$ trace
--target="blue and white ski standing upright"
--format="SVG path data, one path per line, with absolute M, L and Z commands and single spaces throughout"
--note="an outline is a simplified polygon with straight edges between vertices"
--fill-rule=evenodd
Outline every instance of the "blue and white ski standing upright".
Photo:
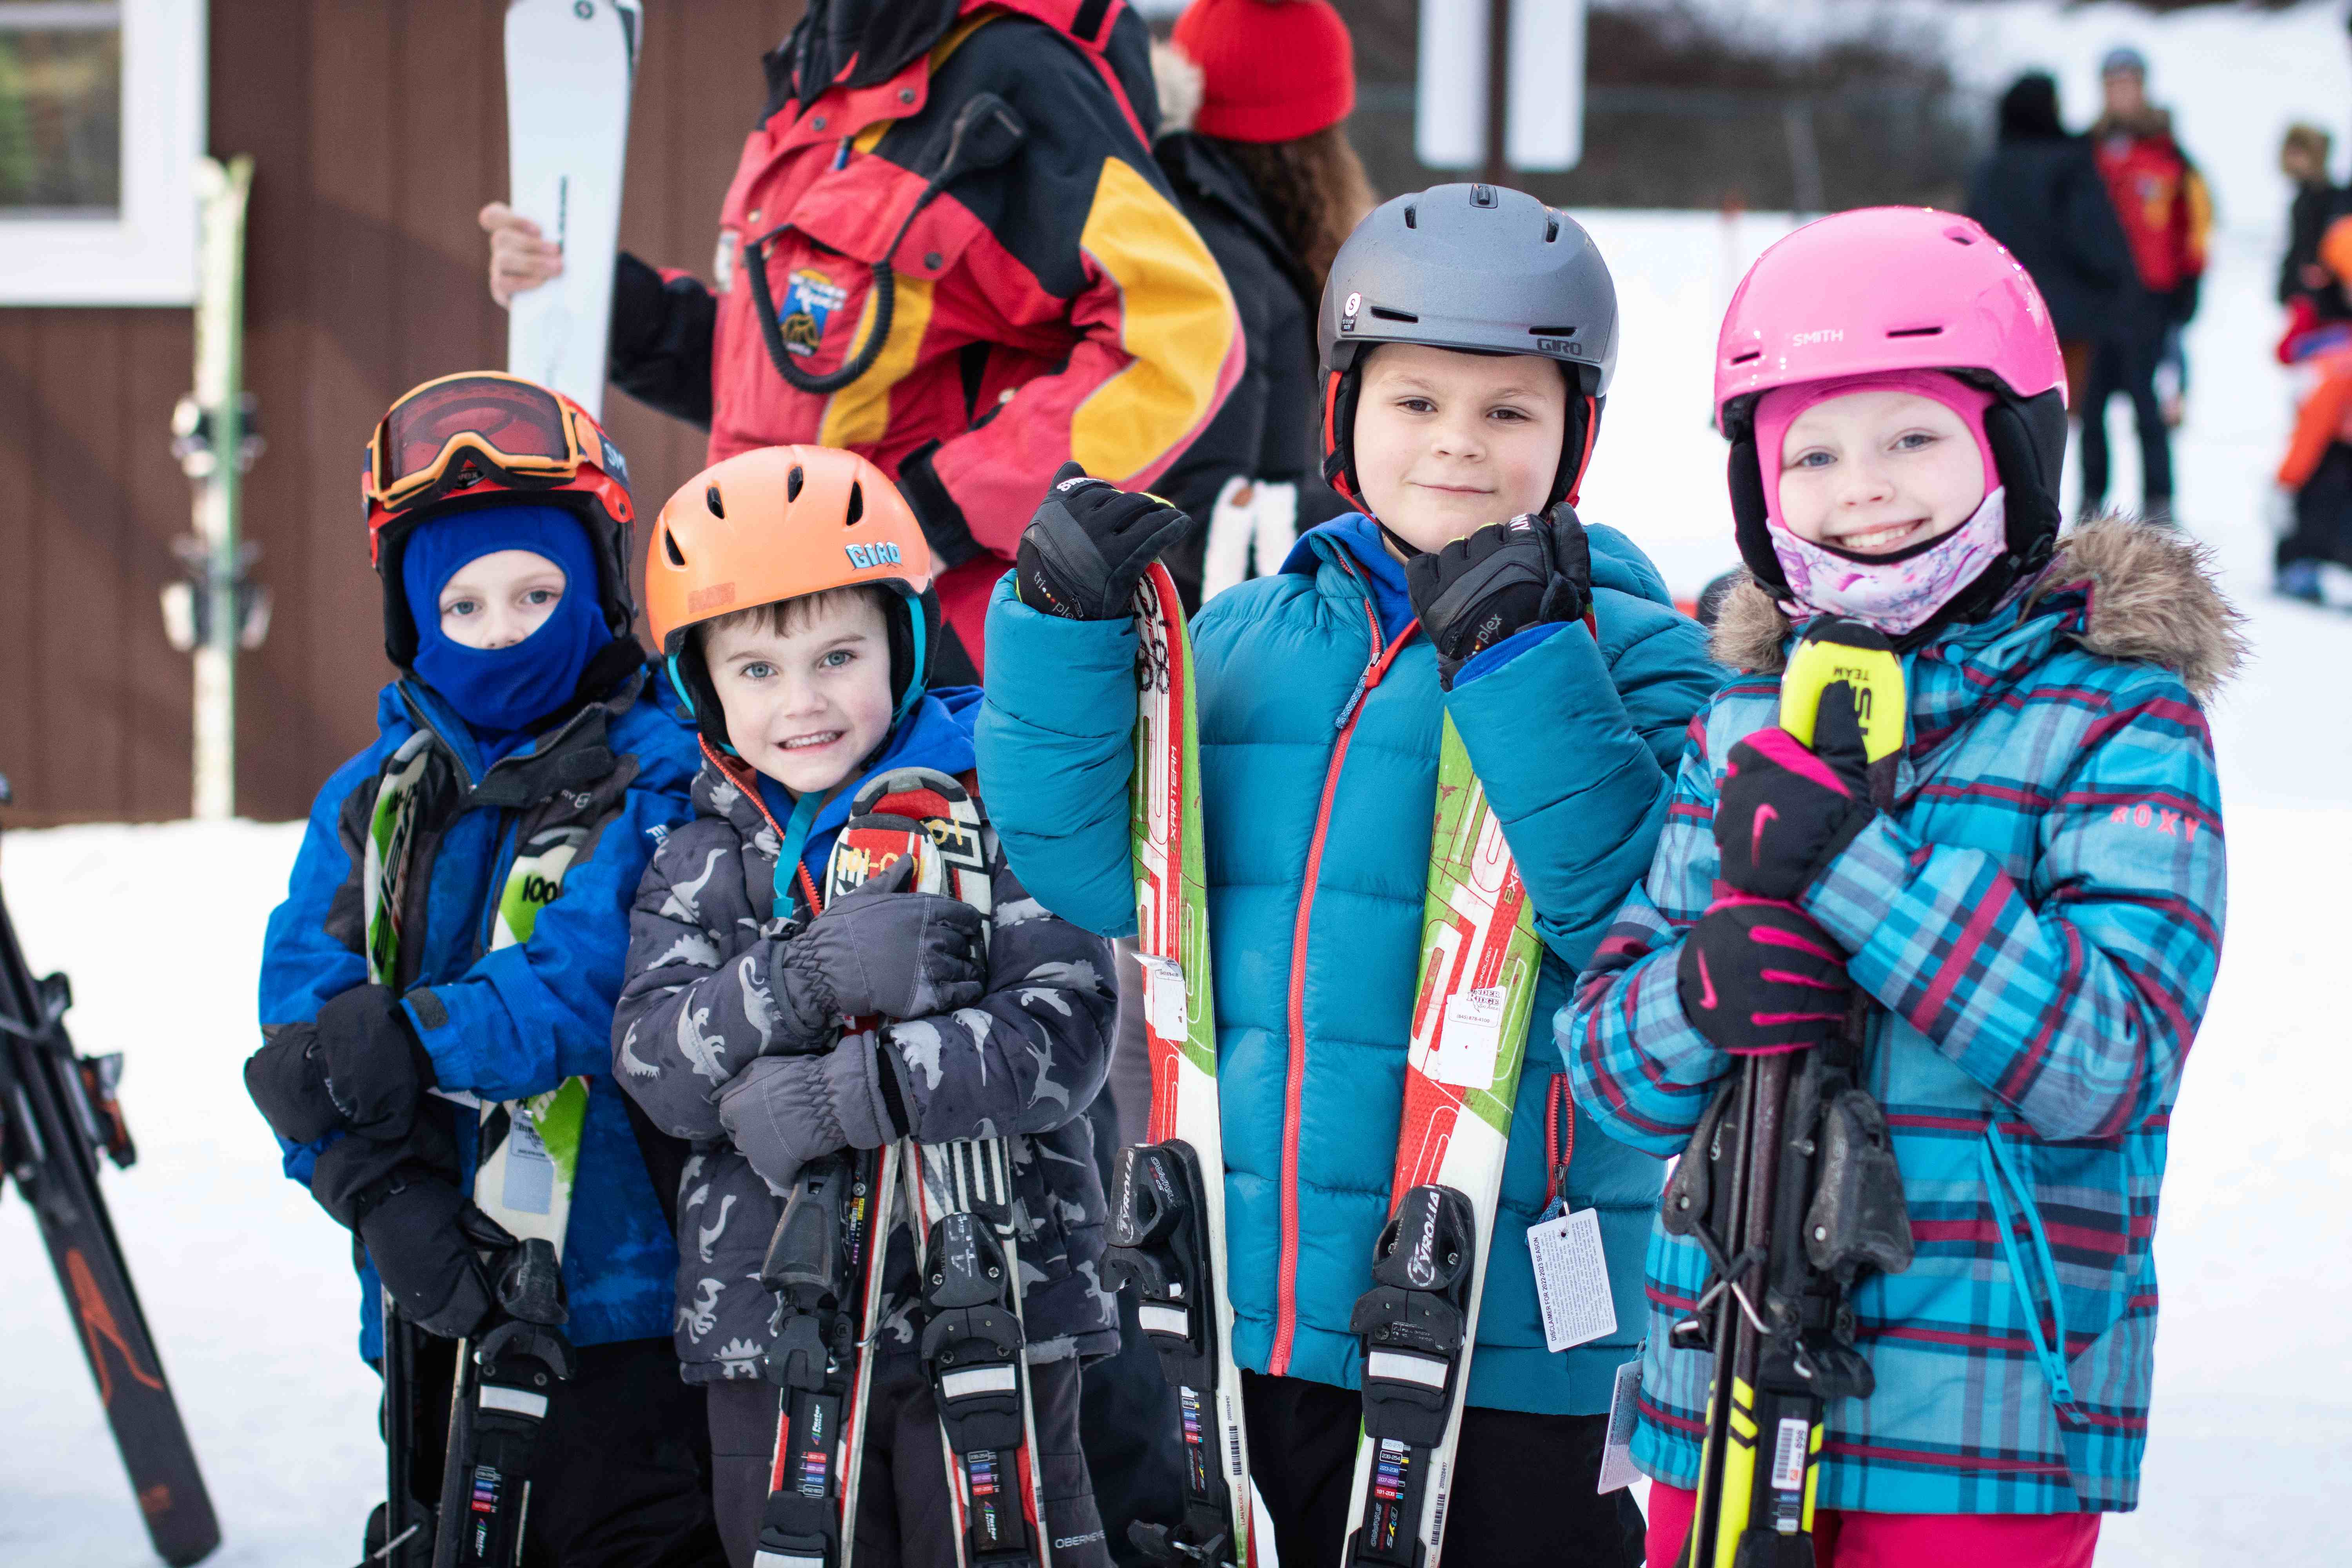
M 510 308 L 507 370 L 565 393 L 600 419 L 632 83 L 642 29 L 641 0 L 509 0 L 505 24 L 510 205 L 563 249 L 563 271 L 551 282 L 516 295 Z

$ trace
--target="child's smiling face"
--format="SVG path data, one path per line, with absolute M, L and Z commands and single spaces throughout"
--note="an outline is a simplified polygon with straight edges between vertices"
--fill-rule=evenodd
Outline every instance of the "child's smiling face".
M 1816 403 L 1790 423 L 1783 437 L 1778 481 L 1780 514 L 1791 531 L 1810 542 L 1862 555 L 1887 555 L 1943 536 L 1968 521 L 1986 496 L 1984 463 L 1976 437 L 1959 414 L 1940 401 L 1909 393 L 1883 390 L 1853 393 Z
M 827 791 L 843 783 L 887 736 L 892 721 L 891 661 L 885 612 L 867 592 L 831 594 L 784 619 L 782 631 L 766 616 L 749 616 L 710 628 L 703 642 L 702 655 L 724 714 L 730 742 L 751 766 L 797 795 Z
M 1365 509 L 1402 539 L 1428 552 L 1482 528 L 1544 507 L 1561 460 L 1568 410 L 1567 381 L 1558 363 L 1537 355 L 1484 355 L 1407 343 L 1386 343 L 1371 352 L 1363 365 L 1352 437 L 1355 465 Z

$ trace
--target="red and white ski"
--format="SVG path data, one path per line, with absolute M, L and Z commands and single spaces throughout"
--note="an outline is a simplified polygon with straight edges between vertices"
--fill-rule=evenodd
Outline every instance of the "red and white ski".
M 1181 1519 L 1174 1529 L 1137 1523 L 1133 1543 L 1153 1562 L 1217 1568 L 1253 1568 L 1259 1562 L 1238 1373 L 1232 1355 L 1233 1311 L 1225 1286 L 1224 1179 L 1206 909 L 1192 658 L 1180 599 L 1166 568 L 1154 563 L 1137 591 L 1139 715 L 1130 823 L 1153 1096 L 1147 1142 L 1120 1151 L 1110 1196 L 1105 1279 L 1138 1291 L 1140 1322 L 1178 1398 L 1185 1466 Z

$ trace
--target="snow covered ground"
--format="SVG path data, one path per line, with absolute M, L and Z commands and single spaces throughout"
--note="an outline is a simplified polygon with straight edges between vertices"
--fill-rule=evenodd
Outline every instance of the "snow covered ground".
M 2105 5 L 2061 15 L 2017 4 L 1984 7 L 1969 40 L 1973 65 L 1990 76 L 2038 59 L 2063 68 L 2077 119 L 2089 111 L 2089 63 L 2112 37 L 2132 33 L 2156 59 L 2158 98 L 2195 96 L 2212 111 L 2208 151 L 2229 216 L 2192 339 L 2191 421 L 2178 447 L 2180 515 L 2214 548 L 2252 620 L 2258 661 L 2214 710 L 2234 872 L 2228 949 L 2211 1013 L 2188 1068 L 2157 1245 L 2166 1298 L 2143 1510 L 2108 1521 L 2097 1561 L 2114 1568 L 2195 1568 L 2339 1561 L 2344 1550 L 2323 1500 L 2352 1492 L 2352 1235 L 2336 1199 L 2352 1186 L 2352 1076 L 2340 993 L 2352 917 L 2336 895 L 2352 881 L 2352 731 L 2340 673 L 2352 664 L 2352 617 L 2269 599 L 2262 501 L 2285 432 L 2284 390 L 2271 363 L 2273 191 L 2262 160 L 2289 116 L 2336 122 L 2351 96 L 2336 8 L 2307 6 L 2275 20 L 2232 9 L 2158 25 Z M 355 1560 L 359 1525 L 381 1482 L 373 1378 L 355 1358 L 356 1297 L 340 1234 L 278 1171 L 271 1141 L 243 1093 L 262 921 L 283 888 L 298 826 L 78 827 L 6 837 L 0 869 L 31 961 L 71 973 L 80 1002 L 70 1021 L 82 1049 L 126 1053 L 125 1102 L 143 1155 L 136 1170 L 107 1176 L 108 1194 L 222 1518 L 222 1568 L 320 1568 Z M 1711 214 L 1587 214 L 1618 280 L 1624 319 L 1620 374 L 1585 499 L 1587 517 L 1628 530 L 1685 595 L 1731 562 L 1719 444 L 1705 426 L 1712 337 L 1733 278 L 1786 223 L 1753 214 L 1727 237 Z M 20 1202 L 0 1200 L 0 1563 L 122 1568 L 152 1561 L 28 1216 Z M 2116 408 L 2120 501 L 2135 500 L 2137 447 Z

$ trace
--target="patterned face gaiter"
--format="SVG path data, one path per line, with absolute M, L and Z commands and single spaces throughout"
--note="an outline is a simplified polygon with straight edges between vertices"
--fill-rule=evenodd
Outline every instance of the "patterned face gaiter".
M 1759 400 L 1756 413 L 1757 452 L 1763 465 L 1768 531 L 1790 595 L 1782 606 L 1796 617 L 1822 611 L 1856 618 L 1890 636 L 1903 636 L 1927 622 L 2004 554 L 2009 543 L 2004 494 L 1983 430 L 1983 415 L 1994 395 L 1937 371 L 1901 371 L 1775 388 Z M 1790 529 L 1779 507 L 1780 468 L 1787 429 L 1806 410 L 1831 398 L 1872 391 L 1893 391 L 1927 397 L 1954 410 L 1975 438 L 1983 466 L 1986 495 L 1968 519 L 1944 534 L 1889 555 L 1867 556 L 1805 540 Z

